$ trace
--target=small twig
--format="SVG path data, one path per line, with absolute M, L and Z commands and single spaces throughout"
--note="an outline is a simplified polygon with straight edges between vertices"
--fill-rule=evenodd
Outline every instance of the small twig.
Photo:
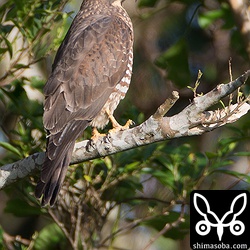
M 82 206 L 79 202 L 77 210 L 77 214 L 76 225 L 75 230 L 74 245 L 74 249 L 78 250 L 76 249 L 78 249 L 78 245 L 79 237 L 81 229 L 82 211 Z
M 51 208 L 48 208 L 48 212 L 54 221 L 59 227 L 62 230 L 66 237 L 69 241 L 72 247 L 74 248 L 74 242 L 72 238 L 65 227 L 65 225 L 59 221 L 55 214 L 53 212 Z
M 28 246 L 30 244 L 30 240 L 22 238 L 20 235 L 14 236 L 12 236 L 8 234 L 5 232 L 3 232 L 3 238 L 4 240 L 8 245 L 12 243 L 13 244 L 15 243 L 13 242 L 18 242 L 26 246 Z
M 230 118 L 239 111 L 242 106 L 248 101 L 248 98 L 244 99 L 246 100 L 240 102 L 240 103 L 228 106 L 229 107 L 225 107 L 229 110 L 226 111 L 222 110 L 208 111 L 210 113 L 210 117 L 214 117 L 213 116 L 216 118 L 212 119 L 211 118 L 208 120 L 204 119 L 204 120 L 201 125 L 203 126 L 218 125 L 217 127 L 223 124 L 233 122 L 229 120 L 231 119 Z M 232 108 L 231 110 L 229 109 Z M 198 125 L 197 123 L 196 126 Z M 206 114 L 205 115 L 206 117 Z M 218 117 L 219 116 L 221 117 Z
M 229 66 L 228 64 L 229 68 L 229 79 L 231 83 L 233 81 L 232 70 L 232 58 L 230 58 L 229 61 Z M 231 104 L 233 99 L 233 95 L 232 92 L 229 96 L 229 107 Z M 238 89 L 239 91 L 239 88 Z
M 200 84 L 200 82 L 201 78 L 203 74 L 199 69 L 197 77 L 195 84 L 195 85 L 194 87 L 188 86 L 186 87 L 188 88 L 193 92 L 194 96 L 194 98 L 198 96 L 204 95 L 201 93 L 202 94 L 197 94 L 197 90 Z

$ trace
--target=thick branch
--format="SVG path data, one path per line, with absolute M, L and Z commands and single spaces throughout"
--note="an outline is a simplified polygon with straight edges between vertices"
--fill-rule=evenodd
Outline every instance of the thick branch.
M 202 96 L 195 97 L 192 103 L 179 113 L 171 117 L 164 117 L 165 112 L 170 109 L 178 98 L 178 93 L 174 91 L 171 98 L 167 99 L 158 109 L 154 115 L 140 125 L 130 129 L 109 134 L 105 137 L 101 137 L 94 142 L 89 140 L 85 140 L 76 144 L 71 163 L 72 164 L 81 162 L 96 158 L 105 156 L 126 150 L 155 142 L 184 136 L 199 135 L 229 123 L 235 122 L 249 111 L 250 106 L 247 102 L 243 101 L 220 110 L 210 111 L 206 111 L 208 108 L 217 103 L 224 97 L 235 91 L 238 87 L 242 86 L 250 75 L 250 69 L 247 72 L 235 80 L 227 84 L 223 84 L 219 85 L 211 91 Z M 25 177 L 33 172 L 36 168 L 40 169 L 44 160 L 44 153 L 36 153 L 24 159 L 14 163 L 6 165 L 0 168 L 0 189 L 16 181 Z

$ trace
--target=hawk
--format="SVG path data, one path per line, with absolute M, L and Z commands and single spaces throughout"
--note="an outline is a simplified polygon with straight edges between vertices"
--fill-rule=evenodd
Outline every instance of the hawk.
M 42 196 L 42 205 L 54 205 L 67 171 L 71 158 L 76 139 L 82 134 L 85 129 L 89 126 L 103 129 L 110 119 L 114 126 L 118 126 L 113 117 L 113 113 L 122 98 L 124 98 L 129 86 L 132 72 L 133 54 L 133 30 L 131 21 L 127 13 L 121 4 L 124 0 L 83 0 L 80 9 L 57 52 L 52 68 L 52 72 L 44 88 L 45 99 L 43 120 L 44 126 L 47 131 L 47 138 L 46 157 L 36 189 L 35 194 L 38 199 Z

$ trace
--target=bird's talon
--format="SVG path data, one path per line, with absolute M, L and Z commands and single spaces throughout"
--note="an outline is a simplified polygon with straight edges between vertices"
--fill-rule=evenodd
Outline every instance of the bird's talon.
M 92 136 L 90 140 L 94 143 L 98 141 L 100 137 L 104 137 L 107 135 L 105 134 L 98 133 L 100 132 L 94 127 L 92 131 Z
M 123 130 L 131 128 L 129 127 L 136 124 L 135 123 L 135 122 L 130 119 L 129 119 L 123 127 L 124 129 Z
M 114 127 L 108 131 L 108 134 L 115 133 L 113 132 L 123 131 L 129 129 L 131 125 L 135 124 L 134 123 L 133 121 L 129 119 L 126 123 L 126 124 L 122 126 L 122 125 L 119 124 Z

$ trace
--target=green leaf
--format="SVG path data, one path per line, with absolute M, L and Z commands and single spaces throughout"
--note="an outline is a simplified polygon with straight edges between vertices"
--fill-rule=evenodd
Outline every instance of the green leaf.
M 235 162 L 232 160 L 224 160 L 216 159 L 216 161 L 213 165 L 212 164 L 208 170 L 209 173 L 211 174 L 215 172 L 217 172 L 220 167 L 226 167 L 231 165 Z
M 6 48 L 0 48 L 0 54 L 3 54 L 7 51 L 9 50 Z
M 109 189 L 105 190 L 105 191 L 102 196 L 102 199 L 109 200 L 117 201 L 121 202 L 127 199 L 130 199 L 134 197 L 137 190 L 142 190 L 142 186 L 137 177 L 133 176 L 131 176 L 126 179 L 119 182 L 117 184 L 115 187 L 113 186 Z
M 139 165 L 140 167 L 141 162 L 137 161 L 126 165 L 124 169 L 127 171 L 125 172 L 131 172 L 137 169 L 138 169 Z
M 10 213 L 16 215 L 14 216 L 22 217 L 36 215 L 40 215 L 42 212 L 40 208 L 29 205 L 26 201 L 19 199 L 12 199 L 8 201 L 6 206 L 4 210 L 6 213 Z
M 154 217 L 153 219 L 144 221 L 142 224 L 143 225 L 154 228 L 158 231 L 162 230 L 168 223 L 172 223 L 178 220 L 180 213 L 171 211 L 166 215 L 159 215 Z M 178 239 L 183 239 L 189 232 L 189 219 L 188 215 L 185 215 L 184 217 L 185 219 L 175 228 L 176 227 L 171 228 L 168 232 L 164 234 L 164 237 L 166 237 L 177 240 Z
M 2 147 L 11 152 L 19 156 L 19 157 L 23 157 L 22 153 L 16 148 L 14 146 L 7 142 L 0 142 L 0 147 Z
M 189 67 L 188 58 L 188 51 L 187 44 L 185 40 L 186 39 L 180 39 L 179 41 L 172 46 L 164 53 L 157 58 L 155 62 L 157 66 L 161 68 L 166 69 L 168 77 L 171 80 L 177 85 L 181 87 L 186 87 L 188 82 L 190 82 L 191 78 Z
M 169 187 L 173 189 L 175 189 L 175 179 L 173 173 L 169 171 L 164 170 L 164 171 L 159 170 L 151 168 L 144 168 L 143 167 L 142 172 L 146 174 L 150 174 L 156 178 L 165 186 Z
M 238 152 L 233 154 L 236 156 L 250 156 L 250 152 Z
M 213 159 L 219 156 L 218 155 L 218 154 L 214 152 L 205 152 L 205 154 L 208 158 L 209 159 Z
M 225 169 L 220 169 L 215 171 L 218 172 L 229 175 L 233 176 L 239 179 L 245 179 L 249 184 L 250 182 L 250 176 L 246 174 L 237 172 L 238 171 L 234 171 Z
M 13 55 L 13 51 L 11 43 L 10 43 L 6 37 L 2 36 L 2 37 L 5 42 L 6 46 L 7 46 L 10 57 L 11 59 Z
M 233 15 L 231 10 L 229 4 L 225 3 L 222 3 L 220 9 L 213 10 L 202 13 L 198 16 L 198 22 L 201 27 L 202 28 L 206 28 L 215 22 L 216 20 L 221 19 L 222 19 L 224 23 L 223 28 L 226 29 L 231 29 L 235 24 Z
M 18 69 L 29 68 L 29 65 L 21 64 L 16 64 L 15 63 L 14 68 Z
M 64 249 L 70 249 L 68 248 L 67 247 L 67 242 L 65 237 L 62 231 L 57 224 L 53 223 L 54 224 L 50 224 L 42 229 L 39 233 L 37 238 L 35 239 L 34 244 L 34 250 L 40 250 L 47 249 L 45 250 Z
M 2 35 L 2 37 L 5 36 L 10 33 L 14 26 L 15 25 L 7 24 L 0 24 L 0 31 Z M 0 14 L 2 12 L 0 7 Z
M 3 246 L 3 234 L 4 232 L 1 226 L 0 227 L 0 249 L 4 249 Z
M 223 17 L 223 10 L 221 9 L 217 10 L 216 8 L 216 10 L 208 11 L 199 15 L 198 22 L 201 27 L 202 28 L 206 28 L 210 25 L 216 20 Z

